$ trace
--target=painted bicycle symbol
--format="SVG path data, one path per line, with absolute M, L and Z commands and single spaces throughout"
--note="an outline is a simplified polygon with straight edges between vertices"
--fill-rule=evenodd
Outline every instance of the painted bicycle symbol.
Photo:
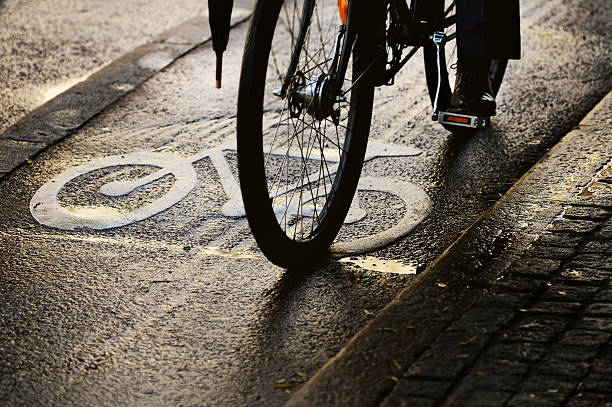
M 245 216 L 240 189 L 225 155 L 226 151 L 236 151 L 235 138 L 219 146 L 188 157 L 182 157 L 176 154 L 160 152 L 141 152 L 103 157 L 68 169 L 43 185 L 34 195 L 30 203 L 30 210 L 34 218 L 40 223 L 50 227 L 65 230 L 92 229 L 100 230 L 120 227 L 149 218 L 171 207 L 186 198 L 197 184 L 197 174 L 192 164 L 208 157 L 212 161 L 228 199 L 222 206 L 222 215 L 232 218 L 240 218 Z M 79 177 L 95 171 L 111 167 L 132 167 L 134 166 L 147 166 L 159 169 L 139 179 L 115 181 L 102 185 L 98 191 L 103 195 L 109 197 L 119 197 L 127 195 L 168 175 L 173 175 L 174 182 L 167 192 L 149 204 L 128 212 L 109 211 L 110 215 L 70 211 L 61 205 L 58 196 L 61 190 L 69 183 Z M 379 248 L 405 235 L 426 217 L 431 205 L 429 196 L 417 185 L 398 181 L 384 177 L 362 177 L 357 190 L 381 192 L 396 196 L 404 203 L 405 213 L 399 221 L 386 230 L 375 235 L 347 242 L 337 243 L 332 246 L 332 252 L 341 253 L 362 253 Z M 366 154 L 366 162 L 378 157 L 401 157 L 418 155 L 420 151 L 414 148 L 401 146 L 393 146 L 377 143 L 371 143 Z M 354 223 L 364 219 L 368 214 L 360 207 L 358 195 L 356 193 L 345 223 Z

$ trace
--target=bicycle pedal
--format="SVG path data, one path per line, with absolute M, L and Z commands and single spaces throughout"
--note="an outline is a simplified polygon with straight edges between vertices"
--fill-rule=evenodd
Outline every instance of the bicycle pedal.
M 446 112 L 439 112 L 438 119 L 439 123 L 446 125 L 464 127 L 476 129 L 485 128 L 489 126 L 490 122 L 490 117 L 484 116 L 477 116 Z

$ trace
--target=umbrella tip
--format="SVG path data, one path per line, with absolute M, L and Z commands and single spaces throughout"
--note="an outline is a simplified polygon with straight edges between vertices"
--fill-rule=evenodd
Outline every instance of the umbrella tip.
M 221 88 L 222 68 L 222 54 L 217 54 L 216 63 L 216 87 L 217 89 Z

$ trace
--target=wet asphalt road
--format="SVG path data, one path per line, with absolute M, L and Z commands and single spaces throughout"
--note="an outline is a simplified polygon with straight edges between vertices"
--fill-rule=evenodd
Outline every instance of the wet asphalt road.
M 227 199 L 213 163 L 208 157 L 194 163 L 198 183 L 187 197 L 164 212 L 124 227 L 104 230 L 63 231 L 38 224 L 29 212 L 30 199 L 41 186 L 69 168 L 101 157 L 139 152 L 161 151 L 187 157 L 212 149 L 233 137 L 237 76 L 247 24 L 234 28 L 225 60 L 224 89 L 214 90 L 213 53 L 207 44 L 181 59 L 91 121 L 87 126 L 0 182 L 0 240 L 0 328 L 0 398 L 7 405 L 280 405 L 296 387 L 275 388 L 277 383 L 297 383 L 313 373 L 329 358 L 407 283 L 413 276 L 375 271 L 349 263 L 332 263 L 297 278 L 262 259 L 243 219 L 223 217 L 220 207 Z M 611 89 L 609 14 L 605 1 L 536 1 L 522 4 L 523 60 L 511 62 L 498 99 L 498 115 L 491 128 L 468 139 L 456 137 L 429 121 L 430 109 L 419 55 L 396 79 L 396 85 L 377 90 L 371 141 L 419 149 L 418 156 L 377 158 L 365 164 L 364 176 L 388 177 L 396 181 L 417 184 L 429 194 L 433 203 L 431 215 L 403 240 L 373 254 L 369 264 L 388 259 L 420 271 L 435 258 Z M 173 184 L 168 176 L 128 196 L 110 201 L 96 193 L 101 185 L 113 179 L 131 179 L 152 172 L 150 167 L 141 166 L 126 170 L 117 167 L 94 172 L 68 183 L 58 196 L 62 205 L 80 212 L 111 203 L 118 211 L 134 210 L 164 194 Z M 385 194 L 363 193 L 364 206 L 373 209 L 361 229 L 367 234 L 401 216 L 402 207 Z M 350 230 L 341 235 L 342 240 L 354 238 Z M 225 159 L 234 168 L 232 152 Z
M 46 101 L 137 46 L 152 40 L 155 35 L 179 24 L 187 19 L 206 11 L 206 0 L 178 0 L 170 3 L 156 0 L 134 0 L 101 2 L 93 0 L 47 0 L 32 2 L 13 0 L 0 0 L 0 85 L 0 132 L 13 124 L 27 113 Z

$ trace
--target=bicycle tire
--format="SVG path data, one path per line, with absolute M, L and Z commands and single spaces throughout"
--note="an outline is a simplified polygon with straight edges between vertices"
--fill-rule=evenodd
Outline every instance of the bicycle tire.
M 441 56 L 441 87 L 438 102 L 439 110 L 444 111 L 450 105 L 454 84 L 454 76 L 451 71 L 456 67 L 456 41 L 452 40 L 446 44 L 444 48 L 445 52 Z M 438 83 L 437 62 L 437 55 L 436 48 L 432 42 L 424 47 L 424 60 L 427 86 L 432 106 L 435 101 Z M 491 62 L 489 73 L 489 78 L 494 95 L 496 96 L 500 88 L 505 72 L 507 64 L 507 59 L 496 59 Z M 442 11 L 441 9 L 439 14 L 448 17 L 454 14 L 454 1 L 446 0 Z M 455 29 L 454 24 L 444 30 L 447 35 L 452 35 Z M 444 125 L 449 130 L 457 132 L 458 128 Z M 463 132 L 467 129 L 461 129 Z
M 298 2 L 278 0 L 258 0 L 254 9 L 243 56 L 238 98 L 237 123 L 237 150 L 239 179 L 247 218 L 257 244 L 268 259 L 281 267 L 290 268 L 304 266 L 318 261 L 335 238 L 348 211 L 358 183 L 366 148 L 371 119 L 374 89 L 374 71 L 368 68 L 374 54 L 372 43 L 357 36 L 346 78 L 355 80 L 345 85 L 349 91 L 346 103 L 339 103 L 340 114 L 337 124 L 328 118 L 318 120 L 308 110 L 313 102 L 301 107 L 294 99 L 311 84 L 319 71 L 325 73 L 329 46 L 334 47 L 335 34 L 340 24 L 336 0 L 304 0 L 304 8 L 312 7 L 312 14 L 295 8 Z M 300 44 L 300 35 L 304 31 L 308 37 L 303 43 L 299 63 L 289 78 L 286 71 L 294 52 L 293 44 Z M 273 95 L 272 91 L 286 81 L 293 87 L 283 99 Z M 337 172 L 330 170 L 329 163 L 333 161 L 328 149 L 337 153 Z M 316 183 L 308 177 L 314 167 L 318 173 Z M 276 139 L 280 131 L 288 137 L 278 144 Z M 281 155 L 275 144 L 287 150 Z M 295 22 L 295 15 L 300 18 L 299 25 Z M 286 193 L 279 198 L 279 191 Z

